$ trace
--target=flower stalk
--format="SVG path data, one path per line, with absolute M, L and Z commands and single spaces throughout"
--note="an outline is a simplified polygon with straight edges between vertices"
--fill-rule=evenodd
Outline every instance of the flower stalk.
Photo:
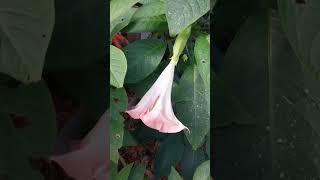
M 176 65 L 182 52 L 185 47 L 191 33 L 191 25 L 188 26 L 188 27 L 184 29 L 181 33 L 179 33 L 175 41 L 173 48 L 173 54 L 171 58 L 170 59 L 175 62 Z

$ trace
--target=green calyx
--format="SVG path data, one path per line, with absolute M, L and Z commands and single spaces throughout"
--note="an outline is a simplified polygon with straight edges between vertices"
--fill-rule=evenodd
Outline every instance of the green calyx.
M 175 41 L 173 48 L 173 54 L 171 58 L 171 60 L 175 62 L 176 65 L 182 52 L 185 47 L 188 40 L 190 36 L 191 32 L 191 25 L 190 25 L 184 29 L 181 33 L 179 33 Z

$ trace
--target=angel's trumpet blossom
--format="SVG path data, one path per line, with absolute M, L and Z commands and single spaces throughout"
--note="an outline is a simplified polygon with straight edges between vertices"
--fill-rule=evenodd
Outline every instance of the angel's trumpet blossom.
M 191 30 L 191 26 L 189 26 L 181 32 L 177 37 L 174 44 L 173 51 L 173 55 L 170 62 L 152 86 L 133 109 L 126 111 L 132 118 L 137 119 L 141 119 L 144 124 L 149 127 L 157 130 L 164 133 L 176 133 L 181 131 L 185 129 L 189 132 L 189 129 L 180 122 L 175 115 L 172 108 L 171 97 L 172 86 L 175 67 L 190 35 Z
M 74 151 L 62 155 L 50 157 L 52 158 L 50 159 L 56 162 L 64 169 L 67 174 L 77 180 L 87 180 L 91 179 L 100 180 L 106 180 L 106 177 L 108 177 L 107 171 L 108 167 L 107 160 L 108 147 L 107 136 L 108 134 L 106 112 L 99 120 L 96 125 L 81 142 L 80 148 Z
M 172 108 L 171 97 L 172 86 L 175 66 L 175 61 L 170 61 L 170 62 L 152 86 L 142 98 L 140 101 L 133 109 L 126 111 L 132 118 L 137 119 L 141 119 L 145 125 L 149 127 L 157 130 L 164 133 L 176 133 L 188 128 L 181 123 L 176 117 L 174 113 Z

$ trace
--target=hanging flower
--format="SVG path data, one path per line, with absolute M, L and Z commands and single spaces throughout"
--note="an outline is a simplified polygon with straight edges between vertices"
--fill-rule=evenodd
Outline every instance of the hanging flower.
M 172 108 L 171 97 L 171 93 L 174 73 L 175 65 L 175 61 L 170 61 L 170 62 L 161 74 L 156 81 L 140 101 L 133 109 L 126 111 L 132 118 L 137 119 L 141 119 L 145 125 L 149 127 L 157 130 L 164 133 L 176 133 L 188 128 L 181 123 L 176 117 L 174 113 Z
M 141 119 L 144 124 L 149 127 L 157 130 L 164 133 L 176 133 L 186 129 L 190 133 L 189 129 L 180 122 L 175 115 L 172 108 L 171 97 L 172 86 L 175 67 L 190 35 L 191 30 L 191 26 L 189 26 L 181 32 L 177 37 L 174 44 L 173 49 L 173 55 L 170 62 L 152 86 L 133 109 L 126 111 L 132 118 L 137 119 Z
M 50 157 L 51 159 L 59 164 L 66 172 L 70 176 L 78 180 L 87 180 L 91 179 L 100 180 L 106 180 L 108 168 L 107 161 L 107 153 L 109 152 L 107 147 L 107 133 L 108 135 L 106 114 L 105 112 L 104 114 L 100 119 L 96 125 L 82 141 L 79 149 L 69 153 L 63 155 Z

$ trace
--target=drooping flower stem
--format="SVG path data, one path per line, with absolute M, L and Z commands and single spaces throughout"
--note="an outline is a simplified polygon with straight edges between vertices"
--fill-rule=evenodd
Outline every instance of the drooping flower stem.
M 173 48 L 173 54 L 171 58 L 172 62 L 173 61 L 176 65 L 182 52 L 185 47 L 188 40 L 190 36 L 191 32 L 191 25 L 190 25 L 184 29 L 181 33 L 179 33 L 175 41 Z

